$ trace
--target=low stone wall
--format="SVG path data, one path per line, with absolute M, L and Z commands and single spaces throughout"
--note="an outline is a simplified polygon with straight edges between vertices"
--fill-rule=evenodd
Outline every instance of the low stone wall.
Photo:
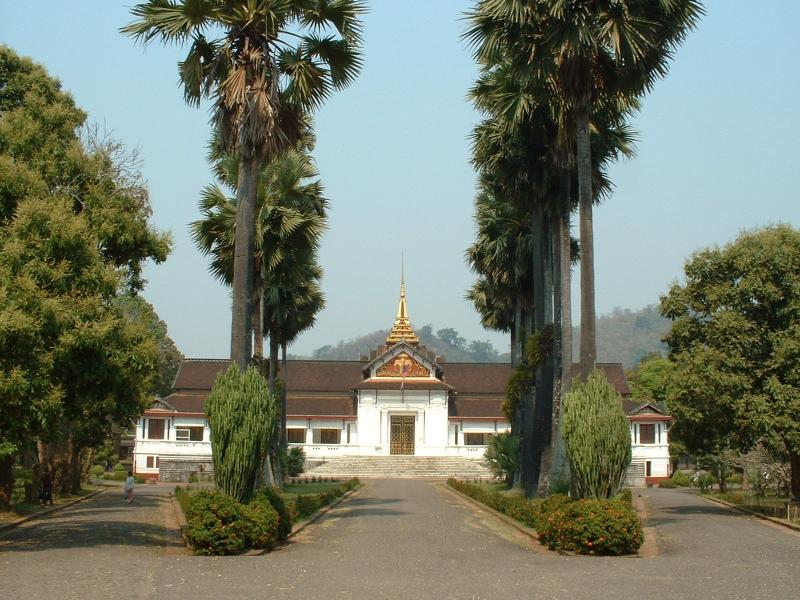
M 190 477 L 193 473 L 199 482 L 213 479 L 213 464 L 211 458 L 168 458 L 162 457 L 159 461 L 159 480 L 166 482 L 174 482 L 185 483 L 189 482 Z

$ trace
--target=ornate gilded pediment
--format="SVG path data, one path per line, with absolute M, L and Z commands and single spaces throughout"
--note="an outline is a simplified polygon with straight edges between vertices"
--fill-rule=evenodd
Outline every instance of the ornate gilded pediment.
M 378 368 L 376 372 L 376 377 L 430 377 L 430 370 L 405 352 L 402 352 Z

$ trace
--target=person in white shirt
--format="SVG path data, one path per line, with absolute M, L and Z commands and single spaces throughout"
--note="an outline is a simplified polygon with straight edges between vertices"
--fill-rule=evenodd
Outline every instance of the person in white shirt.
M 133 492 L 135 480 L 132 471 L 128 470 L 128 476 L 125 482 L 124 489 L 128 504 L 131 504 L 133 500 Z

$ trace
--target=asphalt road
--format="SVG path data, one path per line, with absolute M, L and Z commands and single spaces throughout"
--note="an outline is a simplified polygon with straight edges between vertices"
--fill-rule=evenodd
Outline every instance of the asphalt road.
M 107 492 L 45 520 L 30 522 L 0 538 L 0 592 L 3 598 L 270 598 L 314 599 L 495 598 L 600 599 L 685 598 L 800 599 L 800 534 L 724 509 L 683 490 L 649 490 L 647 494 L 659 536 L 659 555 L 652 558 L 606 558 L 562 556 L 551 553 L 490 514 L 457 497 L 440 484 L 418 481 L 372 481 L 288 544 L 265 556 L 212 558 L 177 555 L 173 538 L 164 527 L 164 486 L 140 486 L 134 506 L 124 505 L 120 494 Z

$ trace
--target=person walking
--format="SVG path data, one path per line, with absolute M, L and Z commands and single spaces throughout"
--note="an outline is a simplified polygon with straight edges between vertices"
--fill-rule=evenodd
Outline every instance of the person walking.
M 129 470 L 127 479 L 126 479 L 124 487 L 125 495 L 128 504 L 131 504 L 133 500 L 133 492 L 135 480 L 132 471 Z
M 53 505 L 53 480 L 51 472 L 49 468 L 45 468 L 41 481 L 41 486 L 39 496 L 41 506 Z

